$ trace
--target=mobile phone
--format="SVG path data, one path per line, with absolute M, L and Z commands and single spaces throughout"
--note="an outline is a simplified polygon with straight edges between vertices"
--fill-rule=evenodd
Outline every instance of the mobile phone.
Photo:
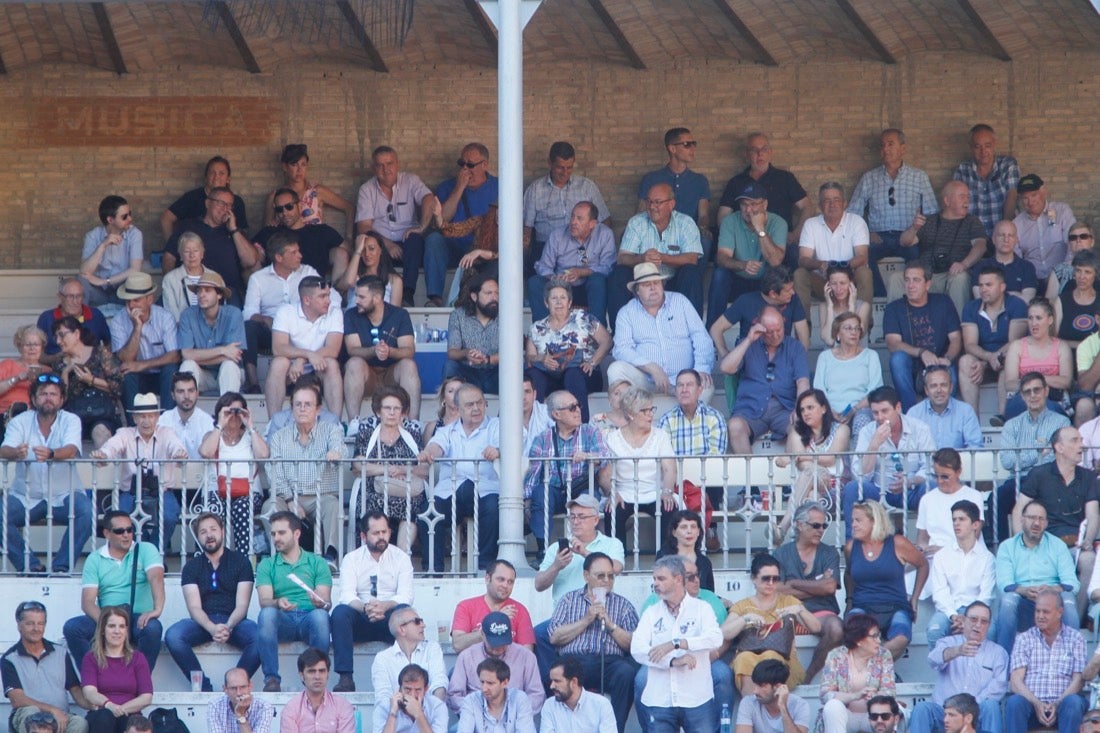
M 558 548 L 559 553 L 569 547 L 569 542 L 567 538 L 560 538 L 557 540 Z

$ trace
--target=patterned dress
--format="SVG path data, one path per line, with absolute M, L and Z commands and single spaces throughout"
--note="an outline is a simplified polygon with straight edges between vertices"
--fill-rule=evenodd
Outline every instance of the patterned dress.
M 360 423 L 359 431 L 356 437 L 354 456 L 385 460 L 400 464 L 415 465 L 422 436 L 422 430 L 419 422 L 406 418 L 400 428 L 412 438 L 412 446 L 401 436 L 392 444 L 387 444 L 381 440 L 372 441 L 373 434 L 380 426 L 380 420 L 375 414 Z M 396 520 L 403 520 L 407 517 L 405 496 L 386 496 L 385 489 L 380 486 L 376 490 L 376 481 L 381 477 L 375 476 L 365 476 L 364 481 L 366 512 L 379 511 Z M 427 508 L 426 495 L 422 492 L 411 500 L 411 514 L 413 519 Z

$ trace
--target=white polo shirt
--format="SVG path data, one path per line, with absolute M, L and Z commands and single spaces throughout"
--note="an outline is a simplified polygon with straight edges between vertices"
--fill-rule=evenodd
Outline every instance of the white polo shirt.
M 866 222 L 856 214 L 845 212 L 835 231 L 829 229 L 822 214 L 807 220 L 803 225 L 799 243 L 800 248 L 808 248 L 814 250 L 814 256 L 820 261 L 848 261 L 854 257 L 854 247 L 869 245 L 869 232 Z
M 314 322 L 307 319 L 300 302 L 295 304 L 285 304 L 277 310 L 273 320 L 272 330 L 288 334 L 291 345 L 297 348 L 315 352 L 322 348 L 329 333 L 338 333 L 342 336 L 344 332 L 343 325 L 343 314 L 338 303 L 333 302 L 328 311 Z

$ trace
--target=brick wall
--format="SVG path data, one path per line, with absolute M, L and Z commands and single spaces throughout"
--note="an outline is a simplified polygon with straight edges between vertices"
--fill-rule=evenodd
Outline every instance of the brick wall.
M 159 214 L 180 193 L 200 183 L 204 160 L 218 152 L 233 161 L 233 186 L 246 200 L 255 229 L 265 195 L 282 180 L 276 157 L 286 142 L 307 142 L 310 147 L 313 177 L 352 199 L 367 174 L 370 149 L 382 143 L 397 147 L 404 168 L 418 173 L 432 186 L 451 173 L 461 145 L 479 139 L 496 154 L 496 74 L 486 67 L 416 67 L 381 75 L 346 65 L 280 67 L 262 76 L 213 66 L 123 77 L 74 65 L 48 65 L 0 76 L 0 144 L 7 153 L 8 181 L 0 227 L 0 268 L 76 267 L 83 233 L 96 224 L 97 201 L 110 192 L 128 197 L 146 237 L 146 251 L 160 247 Z M 639 175 L 665 162 L 660 138 L 667 126 L 687 124 L 700 142 L 696 168 L 709 176 L 716 202 L 729 176 L 743 166 L 740 150 L 745 132 L 759 128 L 771 134 L 777 166 L 791 168 L 809 191 L 828 178 L 854 185 L 861 171 L 878 164 L 876 133 L 885 126 L 902 126 L 909 136 L 908 162 L 925 169 L 938 189 L 966 152 L 966 131 L 974 122 L 985 121 L 997 128 L 1001 150 L 1014 152 L 1024 172 L 1040 172 L 1055 199 L 1067 201 L 1080 218 L 1100 218 L 1100 171 L 1096 167 L 1100 130 L 1096 120 L 1100 95 L 1100 55 L 1047 53 L 1005 63 L 973 54 L 915 54 L 894 67 L 872 62 L 843 62 L 767 67 L 726 62 L 679 62 L 649 72 L 598 64 L 527 65 L 525 95 L 525 180 L 541 173 L 550 141 L 567 138 L 579 149 L 577 171 L 597 180 L 619 226 L 634 212 Z M 186 133 L 163 129 L 156 146 L 63 144 L 43 131 L 42 97 L 93 97 L 108 110 L 122 107 L 119 97 L 259 99 L 274 112 L 267 128 L 225 144 L 195 145 Z M 198 101 L 194 116 L 200 118 L 208 103 Z

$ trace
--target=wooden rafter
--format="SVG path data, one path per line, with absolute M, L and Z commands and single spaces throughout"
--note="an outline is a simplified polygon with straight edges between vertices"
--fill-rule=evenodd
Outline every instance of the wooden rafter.
M 1012 61 L 1011 57 L 981 16 L 969 0 L 958 0 L 958 4 L 971 21 L 976 27 L 993 51 L 993 55 L 1000 60 L 1005 61 Z
M 853 24 L 883 62 L 889 64 L 896 64 L 897 60 L 870 28 L 848 0 L 837 0 L 838 5 L 852 24 Z
M 612 17 L 601 0 L 588 0 L 591 6 L 605 27 L 615 40 L 620 48 L 630 61 L 632 67 L 638 69 L 647 69 L 646 64 Z
M 119 46 L 107 11 L 103 2 L 91 2 L 92 9 L 111 61 L 114 70 L 117 74 L 122 75 L 128 72 Z
M 366 54 L 372 70 L 383 73 L 388 73 L 388 68 L 379 51 L 366 31 L 364 24 L 348 0 L 337 0 L 337 6 Z
M 762 43 L 727 0 L 714 0 L 716 6 L 720 9 L 731 24 L 753 49 L 756 56 L 767 66 L 778 66 L 778 62 L 767 50 Z

